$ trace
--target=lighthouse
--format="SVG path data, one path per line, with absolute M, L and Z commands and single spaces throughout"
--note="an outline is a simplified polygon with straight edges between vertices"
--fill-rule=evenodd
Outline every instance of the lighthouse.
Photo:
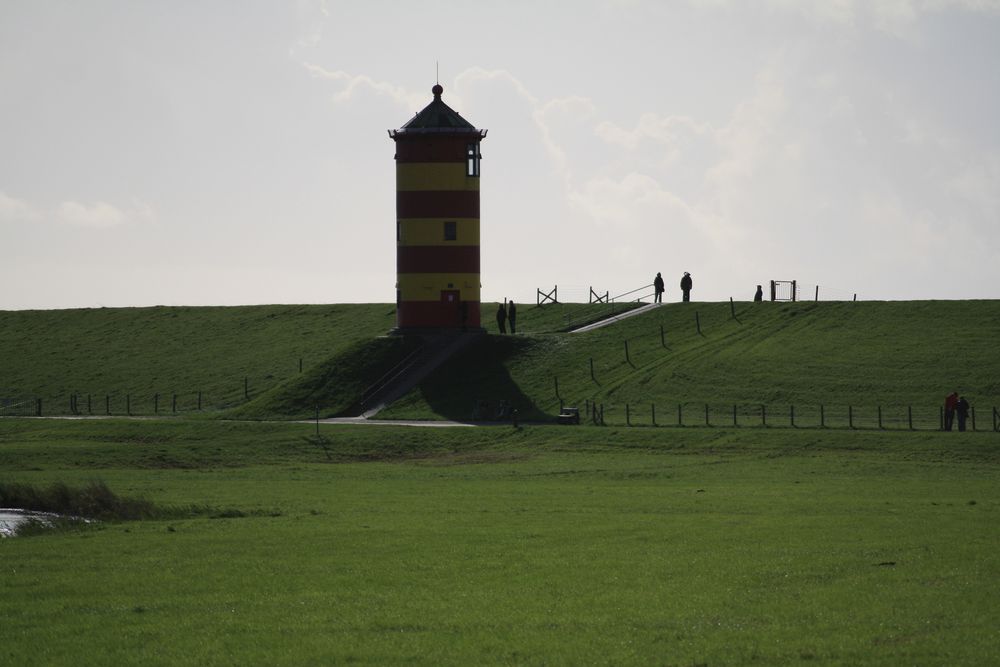
M 396 237 L 397 255 L 396 296 L 396 327 L 399 332 L 444 331 L 479 331 L 480 324 L 480 144 L 488 132 L 476 128 L 442 101 L 443 87 L 437 83 L 432 89 L 433 100 L 402 127 L 388 132 L 395 143 L 396 179 Z

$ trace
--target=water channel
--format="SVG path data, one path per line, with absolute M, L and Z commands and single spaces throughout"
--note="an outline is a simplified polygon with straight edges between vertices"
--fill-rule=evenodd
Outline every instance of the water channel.
M 56 514 L 15 509 L 0 508 L 0 537 L 12 537 L 20 525 L 30 520 L 36 520 L 47 522 L 58 516 Z

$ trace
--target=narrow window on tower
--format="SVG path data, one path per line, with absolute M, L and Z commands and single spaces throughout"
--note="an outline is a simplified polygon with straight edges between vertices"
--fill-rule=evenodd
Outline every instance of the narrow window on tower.
M 396 226 L 396 238 L 397 242 L 401 241 L 401 226 L 399 221 L 397 219 Z
M 480 148 L 478 143 L 472 143 L 467 145 L 467 176 L 480 177 Z
M 457 223 L 454 221 L 444 221 L 444 241 L 453 241 L 457 240 Z

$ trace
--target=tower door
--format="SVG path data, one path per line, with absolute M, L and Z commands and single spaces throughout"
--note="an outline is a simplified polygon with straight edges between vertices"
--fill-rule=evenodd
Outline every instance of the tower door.
M 462 319 L 462 304 L 460 302 L 460 290 L 441 290 L 441 300 L 443 304 L 448 304 L 445 308 L 444 321 L 452 320 L 453 324 L 449 326 L 464 326 Z

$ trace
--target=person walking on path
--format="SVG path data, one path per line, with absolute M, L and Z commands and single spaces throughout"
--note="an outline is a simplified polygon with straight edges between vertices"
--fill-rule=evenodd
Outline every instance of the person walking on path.
M 952 431 L 956 407 L 959 400 L 959 396 L 957 392 L 953 392 L 946 397 L 944 407 L 944 431 Z
M 496 318 L 498 329 L 500 334 L 506 334 L 506 326 L 507 314 L 505 308 L 503 304 L 498 304 L 498 310 L 497 308 Z
M 693 282 L 689 273 L 685 272 L 680 282 L 680 288 L 683 293 L 683 302 L 690 302 L 690 292 L 693 286 Z
M 966 422 L 969 415 L 970 405 L 964 396 L 958 399 L 955 405 L 955 413 L 958 419 L 958 430 L 962 432 L 966 431 Z
M 512 335 L 516 333 L 516 308 L 515 304 L 512 300 L 508 302 L 507 313 L 507 318 L 509 323 L 510 331 Z
M 762 302 L 763 295 L 762 286 L 757 284 L 757 288 L 754 297 L 754 302 Z
M 655 278 L 653 283 L 654 289 L 654 303 L 662 303 L 662 294 L 665 290 L 664 282 L 662 278 L 661 273 L 658 272 Z

